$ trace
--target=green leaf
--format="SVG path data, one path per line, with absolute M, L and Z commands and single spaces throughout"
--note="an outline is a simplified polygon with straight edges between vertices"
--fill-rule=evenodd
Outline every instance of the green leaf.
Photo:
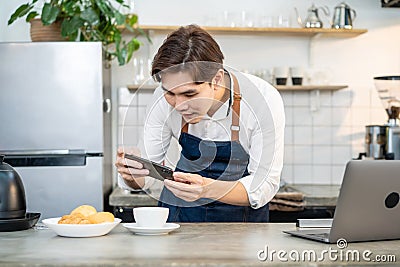
M 8 25 L 12 24 L 14 21 L 21 17 L 22 17 L 28 13 L 33 7 L 31 4 L 30 6 L 28 2 L 27 4 L 24 4 L 18 7 L 16 11 L 11 15 L 9 20 L 8 21 Z
M 141 28 L 137 28 L 138 31 L 141 35 L 145 36 L 149 43 L 152 44 L 152 42 L 150 38 L 150 37 L 147 32 L 146 32 L 142 29 Z
M 121 50 L 120 52 L 121 56 L 123 59 L 124 60 L 119 62 L 120 66 L 124 65 L 126 63 L 127 53 L 128 55 L 127 48 L 125 45 Z
M 113 36 L 114 41 L 116 46 L 117 51 L 118 50 L 121 43 L 122 38 L 120 32 L 115 32 Z
M 73 18 L 69 20 L 67 19 L 63 20 L 61 27 L 63 37 L 67 37 L 67 36 L 71 38 L 75 37 L 76 39 L 79 30 L 84 24 L 83 20 L 81 20 L 78 16 L 74 16 Z
M 110 18 L 113 18 L 114 16 L 114 14 L 112 10 L 113 8 L 110 6 L 106 4 L 107 3 L 103 1 L 105 0 L 95 0 L 96 3 L 99 8 L 104 15 Z
M 57 18 L 60 12 L 60 8 L 56 6 L 53 6 L 48 3 L 45 3 L 42 10 L 42 14 L 41 18 L 44 25 L 49 25 L 56 21 Z
M 126 18 L 127 17 L 119 12 L 120 11 L 115 10 L 114 15 L 114 16 L 116 20 L 117 25 L 123 25 L 125 22 Z
M 71 41 L 75 41 L 77 38 L 79 32 L 77 31 L 75 32 L 74 32 L 70 34 L 69 33 L 68 40 Z
M 136 24 L 138 20 L 138 16 L 135 14 L 133 14 L 129 16 L 128 19 L 128 24 L 132 27 Z
M 75 1 L 67 1 L 61 6 L 63 6 L 63 10 L 62 10 L 67 16 L 71 16 L 71 17 L 77 14 L 78 13 L 80 13 L 80 8 L 77 6 L 76 5 Z
M 94 9 L 90 7 L 86 9 L 81 13 L 81 14 L 80 18 L 86 21 L 91 25 L 96 25 L 98 24 L 100 20 L 98 14 L 93 10 Z
M 27 22 L 29 22 L 37 16 L 40 15 L 35 11 L 30 12 L 27 16 L 26 21 Z
M 132 39 L 132 40 L 128 42 L 127 47 L 127 56 L 126 63 L 128 63 L 131 59 L 134 51 L 137 51 L 140 47 L 140 42 L 135 38 Z

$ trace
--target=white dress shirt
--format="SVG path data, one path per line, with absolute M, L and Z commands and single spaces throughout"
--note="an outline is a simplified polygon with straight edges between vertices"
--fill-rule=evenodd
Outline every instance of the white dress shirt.
M 242 177 L 239 181 L 245 188 L 248 194 L 249 201 L 252 208 L 260 208 L 269 202 L 279 189 L 280 177 L 283 165 L 284 135 L 285 117 L 283 103 L 279 92 L 267 82 L 252 75 L 233 71 L 238 80 L 242 97 L 240 105 L 240 125 L 239 140 L 244 149 L 249 155 L 248 176 Z M 163 91 L 160 87 L 155 90 L 152 103 L 148 106 L 144 129 L 143 138 L 138 146 L 141 150 L 142 156 L 156 162 L 163 162 L 172 138 L 180 138 L 182 116 L 166 102 Z M 188 133 L 204 140 L 223 141 L 230 141 L 232 116 L 232 111 L 227 116 L 230 101 L 226 101 L 216 112 L 212 117 L 206 116 L 198 123 L 189 125 Z M 155 180 L 147 177 L 144 188 L 149 188 Z M 128 188 L 119 175 L 118 184 L 123 188 Z

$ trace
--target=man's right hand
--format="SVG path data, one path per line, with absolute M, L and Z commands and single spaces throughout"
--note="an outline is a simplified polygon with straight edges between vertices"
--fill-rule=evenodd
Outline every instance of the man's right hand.
M 144 177 L 148 175 L 149 171 L 143 168 L 143 165 L 139 162 L 132 160 L 124 158 L 124 154 L 131 154 L 135 155 L 140 156 L 139 150 L 135 148 L 127 150 L 120 147 L 117 151 L 117 156 L 115 165 L 118 172 L 124 180 L 126 184 L 134 189 L 138 189 L 143 188 L 144 184 Z

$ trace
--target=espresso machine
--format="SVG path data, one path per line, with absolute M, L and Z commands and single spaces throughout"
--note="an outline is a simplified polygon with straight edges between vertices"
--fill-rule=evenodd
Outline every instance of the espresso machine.
M 398 160 L 400 159 L 400 128 L 399 124 L 400 104 L 400 76 L 382 76 L 378 77 L 374 77 L 374 83 L 388 116 L 388 120 L 386 124 L 382 125 L 366 125 L 365 145 L 366 151 L 365 156 L 368 158 L 375 159 Z

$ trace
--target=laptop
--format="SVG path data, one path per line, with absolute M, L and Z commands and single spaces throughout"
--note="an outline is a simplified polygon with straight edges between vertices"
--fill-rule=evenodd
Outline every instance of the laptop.
M 347 163 L 342 184 L 339 195 L 331 228 L 315 229 L 298 229 L 294 231 L 283 231 L 286 233 L 298 237 L 329 243 L 335 243 L 340 239 L 344 239 L 349 242 L 381 240 L 400 239 L 400 205 L 399 201 L 400 187 L 400 160 L 354 160 Z

